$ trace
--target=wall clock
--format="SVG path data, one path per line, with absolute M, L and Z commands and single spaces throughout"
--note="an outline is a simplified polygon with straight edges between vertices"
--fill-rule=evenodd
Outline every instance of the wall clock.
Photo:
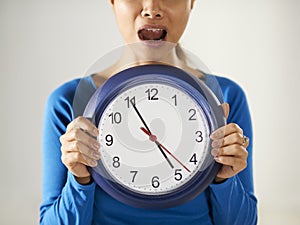
M 209 135 L 219 127 L 226 124 L 221 105 L 210 89 L 201 80 L 174 66 L 155 64 L 133 67 L 119 72 L 106 81 L 94 94 L 86 107 L 84 115 L 92 115 L 92 121 L 98 128 L 100 133 L 98 139 L 101 144 L 101 157 L 97 167 L 89 168 L 96 183 L 111 196 L 124 203 L 137 207 L 156 209 L 176 206 L 192 199 L 206 189 L 208 185 L 212 182 L 220 168 L 220 164 L 216 163 L 211 154 L 211 142 Z

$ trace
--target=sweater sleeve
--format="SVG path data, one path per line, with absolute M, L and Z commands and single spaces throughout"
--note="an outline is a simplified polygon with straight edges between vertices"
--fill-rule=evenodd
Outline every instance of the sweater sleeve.
M 73 120 L 72 111 L 72 104 L 75 88 L 76 90 L 76 82 L 72 81 L 60 87 L 51 94 L 47 102 L 45 113 L 43 132 L 42 149 L 43 172 L 42 193 L 42 203 L 40 207 L 40 225 L 59 225 L 63 224 L 86 225 L 91 224 L 92 218 L 92 213 L 94 200 L 95 184 L 93 183 L 89 185 L 81 185 L 76 181 L 74 177 L 61 162 L 61 153 L 60 149 L 61 145 L 59 139 L 61 135 L 65 132 L 67 125 Z
M 221 184 L 210 184 L 210 195 L 213 221 L 215 225 L 253 225 L 257 223 L 257 201 L 254 194 L 252 156 L 253 139 L 251 118 L 245 93 L 238 85 L 231 81 L 225 78 L 220 82 L 225 102 L 229 103 L 230 107 L 230 113 L 227 122 L 230 123 L 236 123 L 243 129 L 244 133 L 250 140 L 249 146 L 247 147 L 248 155 L 246 168 L 238 174 Z

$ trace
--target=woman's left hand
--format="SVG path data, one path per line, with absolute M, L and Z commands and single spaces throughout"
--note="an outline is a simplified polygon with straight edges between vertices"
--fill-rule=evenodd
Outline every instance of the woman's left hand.
M 238 125 L 234 123 L 230 123 L 218 129 L 211 134 L 212 144 L 212 149 L 211 153 L 214 157 L 217 162 L 223 164 L 214 181 L 218 183 L 237 174 L 246 168 L 247 162 L 248 153 L 246 149 L 249 144 L 248 138 L 244 136 L 243 131 Z M 229 105 L 226 103 L 222 104 L 223 108 L 226 118 L 228 117 L 229 113 Z

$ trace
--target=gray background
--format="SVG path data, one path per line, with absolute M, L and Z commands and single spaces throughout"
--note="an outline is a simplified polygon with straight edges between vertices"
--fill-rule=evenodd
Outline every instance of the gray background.
M 197 0 L 187 31 L 182 39 L 183 46 L 195 53 L 214 73 L 227 76 L 236 81 L 245 89 L 249 101 L 253 119 L 255 136 L 254 157 L 256 194 L 259 200 L 259 224 L 268 225 L 299 224 L 300 218 L 299 145 L 299 103 L 300 47 L 300 13 L 300 0 L 254 0 L 250 1 L 238 0 Z M 97 58 L 122 44 L 122 39 L 118 32 L 114 18 L 107 0 L 92 0 L 88 1 L 74 0 L 0 0 L 0 99 L 1 115 L 0 119 L 1 129 L 0 169 L 1 173 L 0 198 L 0 225 L 38 224 L 41 195 L 41 133 L 45 101 L 52 90 L 65 81 L 82 76 L 86 68 Z

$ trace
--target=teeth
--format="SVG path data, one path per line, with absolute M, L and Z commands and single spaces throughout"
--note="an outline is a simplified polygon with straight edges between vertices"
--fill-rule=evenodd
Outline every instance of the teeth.
M 149 27 L 145 28 L 144 28 L 138 31 L 138 35 L 141 40 L 162 40 L 166 37 L 167 33 L 167 31 L 161 28 Z
M 162 31 L 163 31 L 163 29 L 157 28 L 146 28 L 145 30 L 158 33 Z

